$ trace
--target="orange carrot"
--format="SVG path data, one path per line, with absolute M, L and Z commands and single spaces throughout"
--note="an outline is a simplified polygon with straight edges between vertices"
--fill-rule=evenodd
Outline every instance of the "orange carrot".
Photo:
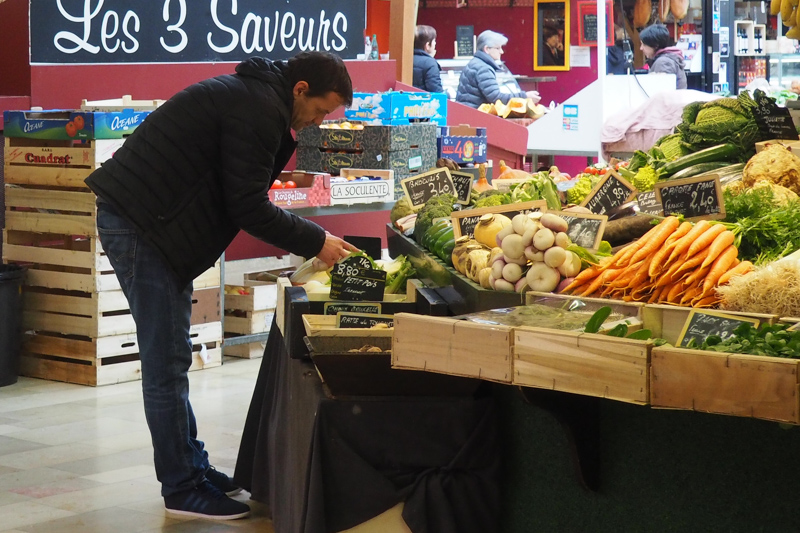
M 664 297 L 662 292 L 662 297 L 669 303 L 673 303 L 677 304 L 680 303 L 681 295 L 683 291 L 683 287 L 681 283 L 675 283 L 671 285 L 669 290 Z
M 580 272 L 573 280 L 569 285 L 562 290 L 563 293 L 569 293 L 578 287 L 584 284 L 597 277 L 600 273 L 599 267 L 592 266 Z
M 647 301 L 648 304 L 656 303 L 659 299 L 660 295 L 663 291 L 665 287 L 663 286 L 661 287 L 655 287 L 651 293 L 650 297 Z
M 702 289 L 698 286 L 693 286 L 685 291 L 680 301 L 680 305 L 686 305 L 690 303 L 695 297 L 702 293 Z
M 695 269 L 691 274 L 684 279 L 684 286 L 691 287 L 695 286 L 699 287 L 699 282 L 704 279 L 707 275 L 711 268 L 709 265 L 708 267 Z
M 677 229 L 667 240 L 664 244 L 655 254 L 649 266 L 649 275 L 651 279 L 656 277 L 665 267 L 667 263 L 664 260 L 671 252 L 674 248 L 676 242 L 690 231 L 693 226 L 691 222 L 683 222 Z
M 706 247 L 693 257 L 687 256 L 689 258 L 682 263 L 675 272 L 675 275 L 679 275 L 684 272 L 689 272 L 700 266 L 704 259 L 708 253 L 708 247 Z
M 750 272 L 753 268 L 752 262 L 748 261 L 742 261 L 737 265 L 729 270 L 721 276 L 718 282 L 718 285 L 723 285 L 729 282 L 733 277 L 746 274 Z
M 713 224 L 694 241 L 690 245 L 687 251 L 687 255 L 690 257 L 702 250 L 703 250 L 710 246 L 716 238 L 718 236 L 725 231 L 725 227 L 720 224 Z
M 710 295 L 702 298 L 702 299 L 692 302 L 692 306 L 700 308 L 710 307 L 714 305 L 718 302 L 718 297 L 714 294 Z
M 618 258 L 617 263 L 621 266 L 625 266 L 629 264 L 629 259 L 644 246 L 648 243 L 653 236 L 659 231 L 661 225 L 660 223 L 651 229 L 643 236 L 623 249 L 626 252 Z
M 735 237 L 732 231 L 726 230 L 719 233 L 712 243 L 708 246 L 709 251 L 707 256 L 701 266 L 705 267 L 709 265 L 730 245 L 734 243 Z
M 706 220 L 701 220 L 694 225 L 694 226 L 686 235 L 677 241 L 667 261 L 670 262 L 685 252 L 689 247 L 704 231 L 710 227 L 710 223 Z
M 678 228 L 680 224 L 679 219 L 674 216 L 669 216 L 660 222 L 657 227 L 658 231 L 652 235 L 648 242 L 637 251 L 630 259 L 630 263 L 635 263 L 648 257 L 655 253 L 664 243 Z
M 671 284 L 677 277 L 676 273 L 678 269 L 685 263 L 681 260 L 683 256 L 680 256 L 678 260 L 674 262 L 667 272 L 660 275 L 655 281 L 655 287 L 662 287 Z
M 585 290 L 579 293 L 575 293 L 576 295 L 585 296 L 589 296 L 599 289 L 605 282 L 611 281 L 620 275 L 624 269 L 612 269 L 608 270 L 605 270 L 590 283 Z
M 729 270 L 731 264 L 738 254 L 738 250 L 734 245 L 729 245 L 717 258 L 712 264 L 711 269 L 703 281 L 703 291 L 707 292 L 716 286 L 721 276 Z

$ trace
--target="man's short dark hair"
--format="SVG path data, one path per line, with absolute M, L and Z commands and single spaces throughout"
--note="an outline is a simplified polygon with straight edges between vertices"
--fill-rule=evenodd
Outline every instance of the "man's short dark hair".
M 433 27 L 428 25 L 417 25 L 415 31 L 414 48 L 424 50 L 425 46 L 426 45 L 436 39 L 437 33 Z
M 305 81 L 310 86 L 306 96 L 313 97 L 323 96 L 332 91 L 341 97 L 345 106 L 351 106 L 353 97 L 352 82 L 343 60 L 337 55 L 325 52 L 311 51 L 313 52 L 303 52 L 293 57 L 288 60 L 288 74 L 292 87 L 301 81 Z

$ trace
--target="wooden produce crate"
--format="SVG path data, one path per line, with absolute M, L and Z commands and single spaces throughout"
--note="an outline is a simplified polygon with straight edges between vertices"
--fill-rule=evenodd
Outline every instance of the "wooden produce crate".
M 358 396 L 455 396 L 472 395 L 480 382 L 439 374 L 392 368 L 392 329 L 357 328 L 336 329 L 334 316 L 303 315 L 309 334 L 305 339 L 311 358 L 323 382 L 325 392 L 329 397 L 338 398 Z M 379 347 L 380 351 L 356 351 L 366 346 Z
M 503 383 L 511 383 L 512 373 L 513 328 L 505 326 L 486 325 L 452 318 L 417 315 L 406 313 L 395 314 L 392 350 L 392 368 L 419 370 L 475 378 Z
M 653 338 L 662 338 L 671 344 L 675 345 L 693 308 L 659 304 L 646 304 L 642 310 L 642 315 L 643 328 L 651 330 Z M 777 315 L 728 311 L 719 311 L 728 315 L 757 319 L 762 323 L 774 324 L 778 319 Z
M 273 320 L 277 303 L 277 284 L 273 282 L 262 282 L 245 280 L 243 285 L 226 285 L 224 333 L 226 339 L 234 338 L 243 335 L 252 335 L 268 332 Z M 229 346 L 223 345 L 223 355 L 252 359 L 262 357 L 265 345 L 261 341 Z M 246 289 L 250 294 L 230 294 L 228 289 L 240 287 Z
M 671 408 L 771 420 L 796 424 L 800 424 L 800 385 L 798 381 L 798 360 L 770 357 L 686 349 L 663 346 L 652 350 L 651 383 L 651 403 L 653 407 Z

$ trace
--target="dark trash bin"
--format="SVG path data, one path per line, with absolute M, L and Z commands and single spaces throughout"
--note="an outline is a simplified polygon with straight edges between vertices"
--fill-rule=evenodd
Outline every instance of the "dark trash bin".
M 22 300 L 21 296 L 22 284 L 26 268 L 15 265 L 0 264 L 0 387 L 10 385 L 17 382 L 19 368 L 22 328 Z

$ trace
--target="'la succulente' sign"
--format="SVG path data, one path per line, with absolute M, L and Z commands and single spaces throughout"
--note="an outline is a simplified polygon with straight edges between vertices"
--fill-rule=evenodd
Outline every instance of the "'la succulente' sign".
M 346 59 L 355 59 L 357 54 L 363 51 L 363 36 L 366 23 L 366 3 L 349 0 L 327 0 L 323 3 L 304 0 L 159 0 L 152 2 L 125 0 L 60 0 L 30 2 L 30 43 L 31 64 L 162 63 L 238 61 L 254 56 L 260 56 L 275 60 L 288 58 L 304 51 L 325 51 L 334 53 Z

